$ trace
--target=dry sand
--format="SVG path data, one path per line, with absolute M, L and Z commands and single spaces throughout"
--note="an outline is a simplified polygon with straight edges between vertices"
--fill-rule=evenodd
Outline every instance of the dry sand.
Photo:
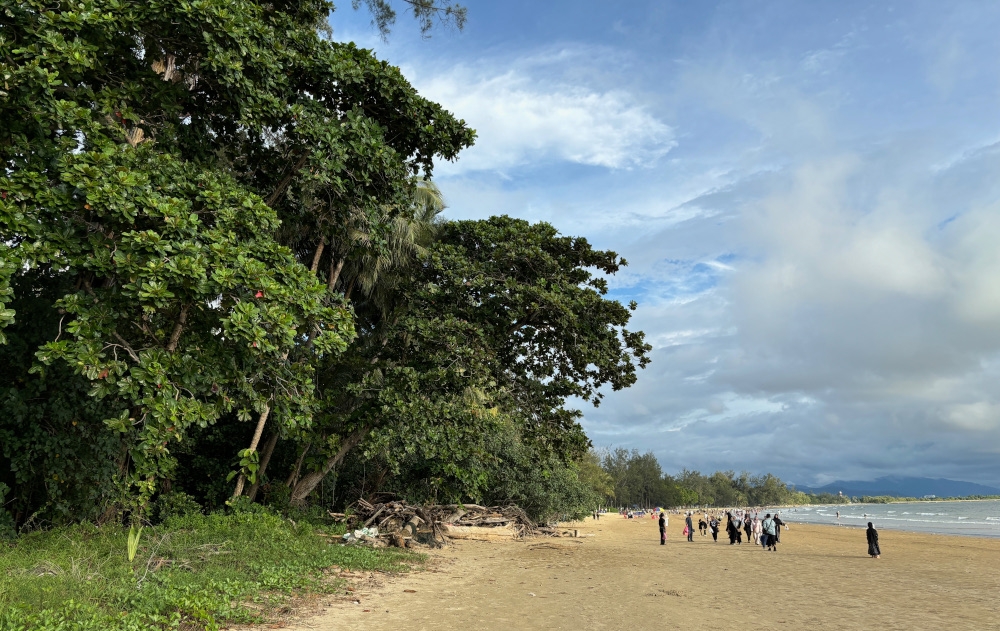
M 536 538 L 521 542 L 488 543 L 463 540 L 432 554 L 427 570 L 382 579 L 379 585 L 360 583 L 355 594 L 360 603 L 333 600 L 322 614 L 297 621 L 289 627 L 299 631 L 485 629 L 693 629 L 747 624 L 754 629 L 936 629 L 1000 629 L 1000 540 L 880 531 L 882 559 L 868 558 L 864 529 L 790 524 L 775 554 L 745 543 L 739 547 L 696 534 L 693 544 L 681 537 L 682 517 L 671 515 L 667 546 L 659 546 L 657 523 L 651 519 L 626 520 L 612 515 L 576 524 L 582 538 Z

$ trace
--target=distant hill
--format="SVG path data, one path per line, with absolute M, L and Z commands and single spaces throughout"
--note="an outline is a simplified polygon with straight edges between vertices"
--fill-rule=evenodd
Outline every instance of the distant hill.
M 819 487 L 796 486 L 797 490 L 809 493 L 842 493 L 846 496 L 860 497 L 866 495 L 872 496 L 919 497 L 934 495 L 938 497 L 961 497 L 973 495 L 1000 495 L 1000 488 L 991 487 L 974 483 L 944 479 L 937 479 L 917 477 L 886 476 L 870 481 L 838 481 Z

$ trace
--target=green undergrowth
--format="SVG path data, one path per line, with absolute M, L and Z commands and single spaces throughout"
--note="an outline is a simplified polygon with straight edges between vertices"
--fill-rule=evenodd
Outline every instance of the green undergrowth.
M 133 631 L 153 629 L 218 629 L 220 624 L 265 622 L 289 604 L 294 594 L 343 592 L 343 584 L 324 577 L 324 570 L 334 565 L 345 569 L 403 571 L 422 561 L 422 556 L 394 549 L 374 549 L 339 545 L 335 528 L 295 522 L 267 512 L 178 516 L 142 531 L 139 549 L 132 562 L 127 559 L 128 529 L 87 524 L 28 534 L 11 543 L 0 542 L 0 631 L 28 630 Z

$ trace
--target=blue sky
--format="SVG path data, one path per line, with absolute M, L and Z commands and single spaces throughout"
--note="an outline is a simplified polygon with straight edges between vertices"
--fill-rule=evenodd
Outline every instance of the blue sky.
M 801 485 L 890 474 L 942 476 L 1000 485 L 1000 61 L 1000 5 L 978 2 L 526 2 L 468 1 L 469 21 L 463 32 L 439 28 L 426 40 L 402 14 L 387 42 L 380 41 L 367 16 L 344 5 L 331 18 L 335 38 L 355 41 L 400 67 L 422 93 L 446 106 L 479 132 L 479 141 L 456 162 L 439 165 L 435 175 L 455 219 L 503 214 L 551 222 L 564 234 L 578 235 L 625 255 L 631 266 L 612 281 L 614 297 L 641 303 L 634 321 L 654 345 L 653 362 L 631 390 L 611 395 L 599 409 L 586 408 L 584 425 L 595 444 L 652 450 L 666 469 L 770 471 Z

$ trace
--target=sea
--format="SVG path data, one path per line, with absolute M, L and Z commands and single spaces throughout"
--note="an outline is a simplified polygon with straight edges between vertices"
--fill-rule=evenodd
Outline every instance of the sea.
M 866 527 L 870 520 L 876 529 L 890 529 L 914 532 L 985 537 L 1000 537 L 1000 500 L 972 500 L 968 501 L 931 501 L 882 504 L 851 504 L 802 506 L 780 509 L 782 519 L 791 524 L 800 523 L 841 525 L 855 527 Z

